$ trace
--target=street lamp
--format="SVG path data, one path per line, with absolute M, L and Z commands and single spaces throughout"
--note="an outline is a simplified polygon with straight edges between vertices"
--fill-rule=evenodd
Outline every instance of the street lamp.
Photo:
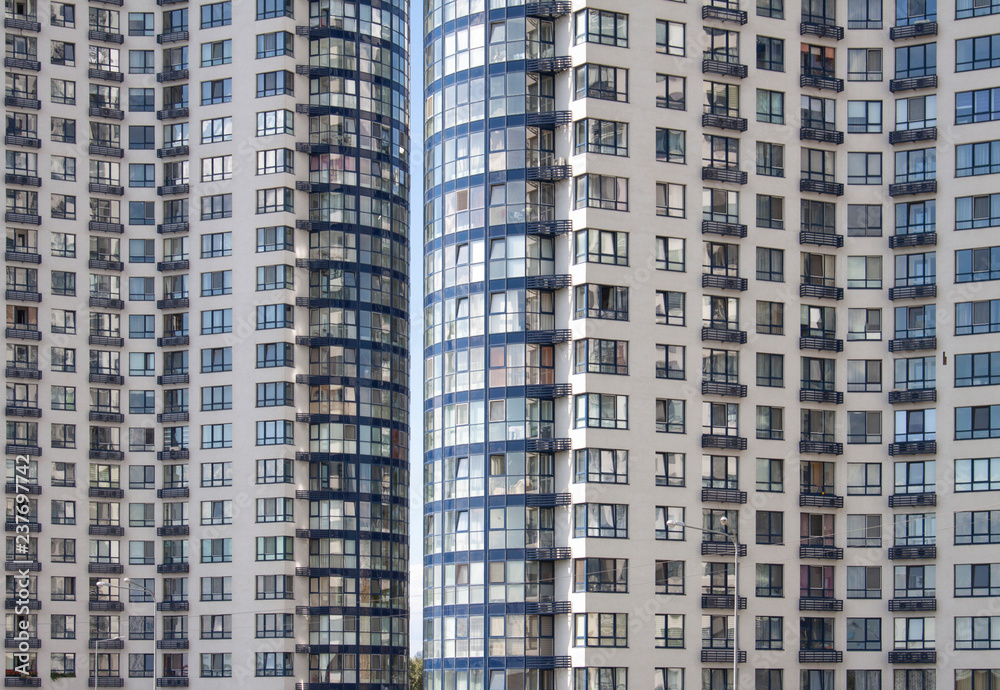
M 152 619 L 153 623 L 152 635 L 153 643 L 153 670 L 152 677 L 154 689 L 156 686 L 156 659 L 157 655 L 156 640 L 156 611 L 155 594 L 151 589 L 140 583 L 126 577 L 121 580 L 129 586 L 124 587 L 105 581 L 100 581 L 94 584 L 97 587 L 112 587 L 120 589 L 125 589 L 133 591 L 141 591 L 148 595 L 154 606 Z
M 734 547 L 734 629 L 733 670 L 734 674 L 733 681 L 733 690 L 739 690 L 738 676 L 739 664 L 738 654 L 739 650 L 738 616 L 739 604 L 739 542 L 736 534 L 728 528 L 728 519 L 724 515 L 719 519 L 725 531 L 711 529 L 692 526 L 675 519 L 669 519 L 665 524 L 670 527 L 674 526 L 693 529 L 702 532 L 724 536 L 732 542 Z

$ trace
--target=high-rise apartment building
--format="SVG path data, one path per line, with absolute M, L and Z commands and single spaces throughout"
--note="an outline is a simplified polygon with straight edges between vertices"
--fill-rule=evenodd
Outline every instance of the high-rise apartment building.
M 406 0 L 84 1 L 5 1 L 6 455 L 6 687 L 87 687 L 404 688 L 407 652 L 408 113 L 407 8 Z
M 1000 246 L 994 235 L 1000 224 L 1000 2 L 983 0 L 948 3 L 871 0 L 727 1 L 428 0 L 425 27 L 425 442 L 424 647 L 427 690 L 596 690 L 633 688 L 726 690 L 734 685 L 734 609 L 738 610 L 739 689 L 992 690 L 1000 686 L 995 652 L 1000 646 L 1000 617 L 987 598 L 1000 595 L 1000 462 L 993 445 L 1000 434 L 1000 346 Z

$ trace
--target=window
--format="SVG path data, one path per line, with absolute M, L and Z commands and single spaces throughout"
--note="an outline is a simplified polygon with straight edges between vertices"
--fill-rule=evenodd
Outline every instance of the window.
M 628 397 L 624 395 L 591 394 L 576 395 L 575 400 L 575 428 L 593 428 L 628 429 L 628 412 L 627 407 Z
M 261 330 L 293 327 L 293 316 L 294 312 L 291 305 L 283 304 L 278 304 L 274 305 L 261 305 L 257 307 L 257 330 Z
M 232 462 L 217 462 L 215 463 L 203 463 L 201 467 L 202 472 L 201 487 L 216 487 L 231 486 L 232 482 Z
M 757 0 L 756 7 L 757 15 L 777 19 L 784 19 L 783 6 L 784 8 L 784 0 Z
M 293 537 L 288 537 L 278 536 L 276 537 L 257 537 L 256 544 L 256 561 L 286 561 L 293 560 Z
M 591 98 L 621 102 L 628 102 L 628 69 L 596 64 L 585 64 L 575 68 L 575 99 Z
M 850 48 L 848 52 L 848 81 L 883 81 L 883 71 L 882 48 Z M 874 102 L 852 101 L 856 103 L 872 103 Z M 878 2 L 880 7 L 880 0 L 868 0 L 872 2 Z M 850 120 L 850 107 L 849 109 L 849 122 Z
M 129 149 L 134 150 L 140 149 L 145 150 L 155 148 L 155 138 L 154 127 L 150 126 L 141 126 L 129 125 Z
M 882 185 L 882 154 L 867 152 L 848 152 L 848 184 L 855 185 Z
M 848 411 L 848 444 L 880 444 L 882 440 L 881 426 L 882 422 L 880 411 Z
M 269 343 L 257 345 L 257 368 L 285 367 L 289 367 L 293 366 L 293 349 L 290 343 Z
M 66 3 L 56 2 L 51 2 L 51 25 L 54 26 L 73 28 L 75 27 L 75 5 Z
M 271 383 L 257 383 L 257 407 L 286 406 L 293 406 L 293 389 L 291 384 L 287 382 L 275 382 Z
M 881 465 L 877 463 L 848 463 L 847 468 L 848 482 L 847 491 L 848 495 L 881 495 Z
M 202 121 L 202 136 L 201 143 L 205 144 L 231 141 L 232 137 L 232 117 L 228 117 L 215 118 Z M 214 197 L 202 197 L 205 199 Z
M 261 34 L 257 34 L 257 59 L 261 59 L 285 55 L 293 56 L 294 39 L 293 35 L 287 32 L 280 31 L 271 33 Z
M 686 203 L 685 198 L 686 186 L 681 184 L 656 182 L 656 215 L 661 216 L 684 218 L 686 215 Z
M 628 341 L 621 341 L 590 338 L 578 340 L 575 344 L 575 373 L 602 373 L 620 375 L 628 375 Z
M 201 105 L 208 105 L 226 103 L 232 101 L 232 79 L 229 78 L 201 82 Z
M 231 24 L 232 5 L 230 1 L 201 5 L 201 24 L 200 28 L 204 29 L 223 26 Z
M 774 196 L 757 194 L 756 199 L 756 226 L 761 228 L 784 229 L 784 198 Z
M 128 12 L 128 32 L 130 36 L 153 36 L 155 32 L 154 25 L 154 13 L 148 12 Z
M 256 97 L 260 98 L 279 95 L 294 95 L 294 77 L 293 73 L 283 70 L 263 73 L 257 73 L 257 86 Z
M 956 93 L 955 117 L 957 125 L 1000 120 L 1000 87 L 995 88 L 960 92 Z
M 784 304 L 778 302 L 756 301 L 756 332 L 761 334 L 784 335 L 783 320 Z
M 974 459 L 956 459 L 955 464 L 955 492 L 995 491 L 1000 489 L 1000 458 L 976 458 Z
M 657 91 L 656 102 L 657 107 L 684 111 L 686 108 L 686 78 L 678 76 L 663 74 L 656 74 Z
M 970 407 L 955 407 L 955 440 L 994 438 L 1000 437 L 1000 405 L 985 405 Z
M 294 172 L 294 152 L 288 149 L 275 149 L 271 150 L 257 151 L 257 175 L 263 175 L 287 172 Z
M 895 48 L 895 79 L 920 77 L 936 75 L 936 43 L 925 44 L 901 47 Z M 962 42 L 957 40 L 956 44 Z M 963 71 L 957 68 L 956 71 Z
M 989 301 L 966 302 L 960 302 L 956 304 L 956 335 L 967 335 L 977 333 L 987 333 L 1000 331 L 1000 300 L 987 300 Z
M 256 287 L 257 291 L 263 291 L 289 289 L 293 289 L 293 267 L 288 265 L 274 265 L 270 266 L 257 266 L 257 283 Z
M 847 360 L 847 392 L 882 392 L 882 377 L 881 360 Z
M 628 14 L 592 9 L 577 11 L 574 16 L 575 36 L 574 44 L 593 43 L 628 48 Z
M 74 220 L 76 219 L 76 196 L 57 194 L 51 194 L 51 207 L 50 214 L 52 218 Z
M 955 619 L 955 650 L 976 649 L 1000 649 L 1000 617 L 979 616 L 971 617 L 958 615 Z
M 574 563 L 574 592 L 628 593 L 627 581 L 628 559 L 600 558 L 586 558 L 584 559 L 576 559 Z
M 957 0 L 956 7 L 956 19 L 963 19 L 1000 13 L 1000 3 L 996 0 Z
M 983 563 L 979 564 L 955 564 L 955 597 L 991 597 L 1000 596 L 1000 563 Z
M 54 40 L 51 43 L 51 64 L 67 66 L 75 66 L 76 62 L 75 55 L 75 44 Z
M 575 318 L 592 318 L 624 321 L 628 321 L 628 288 L 622 286 L 587 284 L 575 287 Z
M 228 448 L 232 447 L 232 424 L 213 424 L 211 425 L 202 425 L 201 430 L 202 436 L 201 449 L 207 449 Z
M 129 201 L 129 225 L 151 225 L 155 224 L 155 207 L 154 202 L 133 201 Z
M 685 347 L 676 345 L 657 344 L 656 349 L 656 378 L 674 379 L 681 380 L 685 380 Z
M 755 648 L 760 649 L 779 650 L 783 649 L 783 618 L 776 616 L 757 616 L 755 619 Z
M 784 282 L 784 251 L 779 249 L 775 249 L 763 247 L 758 247 L 756 255 L 756 276 L 757 280 L 773 282 Z
M 784 356 L 780 354 L 756 353 L 756 385 L 766 387 L 783 387 Z
M 51 78 L 50 90 L 51 100 L 54 103 L 72 105 L 76 105 L 76 83 L 72 81 L 63 80 Z
M 278 188 L 260 189 L 256 191 L 256 214 L 262 214 L 284 212 L 294 212 L 294 193 L 292 189 L 283 187 Z
M 293 654 L 288 652 L 258 652 L 255 654 L 256 662 L 256 676 L 260 677 L 293 676 Z M 258 5 L 273 2 L 276 0 L 258 0 Z M 277 0 L 279 3 L 283 0 Z
M 232 236 L 231 232 L 225 232 L 202 235 L 202 245 L 201 258 L 216 258 L 226 256 L 230 256 L 232 252 Z
M 777 124 L 784 124 L 784 93 L 782 92 L 761 89 L 757 89 L 756 97 L 757 109 L 757 121 L 761 122 Z
M 606 613 L 583 613 L 574 615 L 574 647 L 627 647 L 628 619 L 628 614 Z
M 757 36 L 756 51 L 757 49 L 757 68 L 763 70 L 782 72 L 784 71 L 784 40 L 765 36 Z
M 895 410 L 895 442 L 931 441 L 935 439 L 936 415 L 936 410 L 932 409 L 925 410 Z M 959 414 L 959 410 L 973 408 L 956 408 L 956 418 Z M 958 433 L 956 430 L 956 438 Z
M 780 177 L 784 177 L 784 145 L 780 144 L 765 142 L 756 142 L 756 171 L 758 175 Z
M 655 623 L 655 634 L 654 643 L 656 648 L 669 648 L 680 649 L 684 648 L 684 615 L 680 614 L 656 614 Z
M 703 209 L 702 220 L 716 223 L 739 224 L 739 193 L 735 191 L 707 188 L 703 188 Z
M 882 0 L 849 0 L 848 5 L 848 29 L 882 29 Z M 856 690 L 863 690 L 860 687 Z
M 847 618 L 847 651 L 881 651 L 881 618 Z
M 215 563 L 232 562 L 232 540 L 229 538 L 219 538 L 215 539 L 201 539 L 201 563 Z
M 216 334 L 232 332 L 232 309 L 218 309 L 216 310 L 206 310 L 201 312 L 202 327 L 201 334 Z
M 882 289 L 882 256 L 848 256 L 848 279 L 847 283 L 848 289 Z
M 594 229 L 586 229 L 575 232 L 575 263 L 593 263 L 628 266 L 628 233 L 621 231 L 610 231 Z
M 756 437 L 759 439 L 782 440 L 784 438 L 783 423 L 783 416 L 784 408 L 767 406 L 757 406 L 756 411 Z
M 257 113 L 257 137 L 284 134 L 294 134 L 294 126 L 293 128 L 294 115 L 291 110 L 271 110 Z
M 934 649 L 935 643 L 935 618 L 894 618 L 894 648 L 898 650 L 907 650 Z M 956 633 L 958 626 L 956 624 Z
M 1000 66 L 1000 34 L 981 36 L 956 40 L 956 72 L 960 72 L 993 68 Z
M 293 10 L 294 5 L 292 0 L 257 0 L 257 20 L 261 20 L 282 17 L 294 17 Z
M 230 38 L 224 40 L 206 43 L 201 43 L 201 67 L 217 66 L 231 63 L 232 59 L 232 42 Z
M 881 566 L 847 566 L 847 599 L 881 599 Z
M 232 194 L 219 194 L 221 195 L 205 196 L 201 197 L 201 220 L 210 220 L 228 218 L 232 216 Z
M 293 434 L 293 422 L 285 420 L 275 420 L 273 421 L 257 421 L 256 426 L 257 431 L 256 438 L 256 445 L 260 446 L 271 445 L 291 445 L 294 443 Z
M 967 144 L 956 145 L 956 176 L 960 177 L 993 174 L 1000 172 L 1000 140 Z
M 684 164 L 685 160 L 686 138 L 685 140 L 686 132 L 679 130 L 661 128 L 656 128 L 656 144 L 655 155 L 657 161 Z
M 574 208 L 597 208 L 615 211 L 628 211 L 628 178 L 616 177 L 594 174 L 587 174 L 574 177 L 575 189 L 575 203 Z
M 262 484 L 293 483 L 294 473 L 293 465 L 291 459 L 266 459 L 257 461 L 257 473 L 256 484 Z
M 783 513 L 779 511 L 756 511 L 756 544 L 783 544 Z
M 662 20 L 657 20 L 656 25 L 656 50 L 658 53 L 683 57 L 685 54 L 685 24 L 677 22 Z

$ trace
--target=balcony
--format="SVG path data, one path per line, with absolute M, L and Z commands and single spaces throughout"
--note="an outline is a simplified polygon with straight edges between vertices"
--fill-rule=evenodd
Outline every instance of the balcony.
M 550 330 L 530 330 L 526 332 L 525 337 L 526 342 L 537 344 L 554 344 L 568 342 L 572 339 L 572 332 L 568 329 L 552 329 Z
M 166 374 L 157 376 L 157 385 L 184 385 L 189 383 L 189 374 L 185 373 L 178 373 L 176 374 Z
M 840 131 L 808 127 L 801 127 L 799 134 L 800 140 L 809 140 L 827 143 L 838 144 L 842 144 L 844 140 L 844 133 Z
M 189 69 L 168 69 L 156 74 L 156 82 L 168 82 L 187 79 L 189 78 Z
M 33 71 L 40 71 L 41 67 L 41 63 L 36 60 L 24 58 L 6 57 L 4 60 L 4 66 L 9 68 Z
M 183 232 L 188 232 L 190 227 L 188 222 L 184 221 L 182 222 L 164 222 L 166 223 L 156 225 L 156 230 L 158 234 L 173 234 Z
M 561 111 L 530 112 L 525 114 L 525 124 L 529 126 L 535 126 L 549 129 L 570 124 L 572 120 L 572 116 L 570 111 Z
M 29 109 L 40 110 L 41 108 L 41 101 L 37 99 L 14 96 L 5 96 L 4 102 L 5 106 Z
M 800 87 L 804 87 L 841 92 L 844 90 L 844 80 L 830 76 L 816 75 L 804 73 L 800 75 Z
M 35 187 L 41 187 L 41 178 L 33 175 L 13 174 L 7 173 L 5 176 L 5 183 L 15 185 Z
M 41 225 L 41 216 L 35 213 L 25 213 L 14 211 L 7 211 L 5 214 L 5 221 L 9 223 L 36 225 Z
M 937 398 L 935 388 L 929 388 L 925 389 L 901 390 L 889 391 L 888 400 L 890 404 L 932 402 L 936 402 Z
M 98 270 L 117 271 L 124 271 L 124 264 L 122 261 L 110 259 L 97 259 L 91 258 L 88 263 L 89 268 Z
M 570 287 L 572 283 L 572 277 L 568 274 L 551 274 L 547 275 L 541 275 L 527 276 L 525 279 L 525 289 L 547 290 L 551 291 L 560 289 Z
M 124 423 L 124 414 L 119 412 L 106 411 L 90 410 L 88 417 L 88 421 L 111 423 Z
M 525 494 L 525 505 L 535 507 L 548 507 L 567 506 L 572 504 L 572 497 L 570 493 L 538 493 L 534 494 Z
M 720 609 L 732 611 L 735 603 L 733 594 L 702 594 L 701 599 L 701 607 L 704 609 Z M 747 598 L 742 596 L 739 599 L 739 609 L 744 610 L 747 606 Z
M 528 452 L 533 452 L 550 453 L 568 451 L 572 448 L 571 440 L 567 438 L 550 438 L 548 439 L 527 439 L 525 442 L 525 450 Z
M 936 546 L 932 545 L 927 545 L 923 546 L 896 546 L 888 548 L 888 556 L 890 560 L 936 559 Z
M 93 221 L 89 221 L 88 228 L 91 232 L 105 232 L 119 234 L 124 234 L 124 224 L 114 222 L 98 221 L 91 220 Z
M 10 146 L 21 146 L 31 148 L 41 148 L 41 139 L 35 137 L 7 134 L 4 138 L 4 144 Z
M 157 573 L 186 573 L 190 571 L 189 563 L 185 561 L 178 562 L 170 562 L 159 564 L 157 566 Z
M 921 233 L 896 234 L 889 237 L 889 244 L 890 248 L 894 248 L 924 246 L 933 246 L 937 244 L 937 234 L 934 232 L 923 232 Z
M 748 179 L 747 173 L 736 169 L 711 166 L 706 166 L 702 168 L 702 180 L 708 180 L 726 183 L 739 184 L 746 184 Z
M 716 434 L 702 434 L 701 439 L 701 444 L 702 448 L 710 448 L 736 450 L 746 450 L 747 446 L 747 440 L 745 437 Z
M 572 165 L 554 165 L 527 167 L 526 171 L 526 180 L 551 181 L 557 181 L 569 179 L 572 175 Z
M 701 283 L 703 288 L 711 288 L 725 290 L 746 291 L 748 287 L 748 283 L 747 279 L 733 276 L 723 276 L 712 274 L 702 274 L 702 279 Z
M 165 499 L 178 498 L 188 498 L 190 494 L 190 489 L 187 487 L 176 487 L 172 488 L 157 489 L 157 498 Z
M 889 288 L 889 300 L 910 299 L 916 299 L 933 298 L 937 296 L 937 287 L 935 283 L 930 285 L 920 285 Z
M 525 549 L 525 560 L 535 561 L 546 560 L 567 560 L 572 557 L 572 553 L 570 547 L 555 547 L 551 548 L 529 548 Z
M 118 108 L 90 106 L 88 113 L 92 117 L 96 117 L 119 120 L 123 120 L 125 115 L 124 111 Z
M 725 663 L 732 664 L 734 659 L 733 649 L 701 649 L 701 663 Z M 739 650 L 738 663 L 746 663 L 746 650 Z
M 161 44 L 165 44 L 184 41 L 189 41 L 189 32 L 185 30 L 181 31 L 175 31 L 162 33 L 156 36 L 157 43 Z
M 835 40 L 842 40 L 844 37 L 844 27 L 835 24 L 833 18 L 819 17 L 804 17 L 800 24 L 800 35 L 811 35 L 823 38 L 829 38 Z
M 124 186 L 113 184 L 90 182 L 88 188 L 90 193 L 111 194 L 109 195 L 124 196 Z
M 728 541 L 701 541 L 701 555 L 712 555 L 733 556 L 735 553 L 735 548 L 732 542 Z M 744 558 L 747 554 L 747 544 L 739 543 L 739 556 Z
M 122 574 L 124 571 L 124 566 L 119 563 L 91 562 L 88 565 L 88 573 L 93 574 Z
M 42 302 L 41 293 L 33 290 L 17 290 L 7 289 L 5 292 L 5 299 L 11 301 L 17 301 L 38 303 Z
M 805 297 L 823 299 L 842 300 L 844 296 L 844 292 L 843 288 L 827 285 L 820 285 L 801 283 L 799 289 L 799 293 L 800 297 Z
M 844 504 L 844 498 L 838 495 L 822 493 L 799 493 L 799 507 L 806 507 L 842 508 Z
M 911 90 L 937 88 L 938 82 L 937 75 L 928 75 L 924 76 L 892 79 L 889 84 L 890 92 L 895 92 Z
M 890 28 L 890 39 L 895 41 L 925 36 L 936 36 L 938 32 L 938 23 L 935 21 L 925 21 L 917 22 L 908 26 L 898 26 Z
M 16 481 L 12 481 L 5 484 L 5 493 L 12 494 L 22 493 L 32 495 L 41 495 L 42 491 L 41 486 L 36 483 L 27 483 Z
M 162 347 L 179 347 L 188 346 L 190 343 L 190 338 L 187 334 L 182 336 L 169 336 L 157 338 L 157 346 Z
M 177 145 L 175 146 L 170 146 L 158 149 L 156 153 L 158 158 L 168 158 L 189 155 L 189 145 Z
M 169 601 L 157 602 L 156 607 L 157 611 L 166 611 L 170 612 L 183 611 L 188 611 L 190 608 L 190 602 L 187 600 L 178 600 L 174 601 Z
M 901 338 L 890 340 L 888 344 L 888 348 L 890 352 L 916 351 L 921 350 L 936 349 L 937 345 L 935 336 L 927 337 Z
M 550 19 L 554 19 L 569 14 L 572 8 L 572 4 L 570 0 L 545 0 L 525 3 L 525 12 L 526 16 Z
M 743 132 L 747 130 L 748 122 L 746 118 L 736 117 L 706 113 L 702 115 L 702 127 L 712 127 Z
M 124 527 L 117 525 L 92 525 L 94 524 L 88 526 L 88 534 L 91 536 L 123 536 L 125 532 Z
M 30 406 L 23 404 L 8 404 L 5 408 L 5 416 L 12 417 L 39 418 L 42 416 L 42 409 L 36 406 Z
M 5 531 L 12 532 L 16 531 L 21 532 L 40 533 L 42 530 L 42 526 L 37 520 L 37 516 L 28 516 L 23 520 L 9 520 L 5 522 Z
M 89 451 L 89 459 L 96 460 L 107 460 L 124 461 L 124 452 L 120 450 L 99 449 L 91 448 Z
M 843 455 L 843 444 L 838 442 L 800 440 L 799 445 L 799 453 Z
M 809 402 L 835 404 L 842 404 L 844 397 L 843 393 L 839 391 L 829 390 L 823 390 L 803 388 L 799 393 L 799 402 Z
M 41 28 L 41 23 L 33 19 L 35 18 L 28 19 L 23 17 L 6 17 L 4 20 L 4 27 L 7 28 L 16 29 L 34 32 L 40 32 Z
M 159 677 L 156 680 L 157 687 L 188 687 L 189 683 L 189 678 L 186 676 L 179 676 Z
M 932 650 L 906 650 L 904 651 L 889 651 L 889 663 L 924 664 L 936 664 L 936 651 Z
M 837 196 L 842 196 L 844 192 L 844 185 L 840 183 L 807 179 L 802 178 L 799 183 L 799 191 Z
M 186 297 L 181 298 L 169 298 L 157 300 L 156 305 L 157 309 L 169 310 L 174 309 L 188 309 L 190 306 L 190 299 Z
M 832 612 L 843 611 L 843 600 L 830 597 L 799 597 L 799 611 Z
M 932 141 L 937 139 L 937 127 L 928 127 L 916 129 L 891 131 L 889 135 L 889 140 L 891 144 L 907 143 L 923 141 Z
M 525 602 L 525 613 L 529 615 L 564 615 L 572 612 L 572 606 L 570 601 L 547 601 L 543 602 Z
M 747 500 L 747 492 L 734 489 L 703 488 L 701 492 L 701 502 L 707 502 L 730 503 L 735 504 L 745 504 Z
M 799 550 L 799 558 L 804 558 L 826 560 L 843 560 L 843 549 L 830 545 L 800 545 Z
M 543 384 L 529 385 L 525 387 L 525 397 L 543 399 L 554 399 L 568 396 L 572 394 L 572 384 Z
M 924 181 L 897 183 L 889 185 L 889 196 L 895 197 L 900 196 L 926 194 L 932 194 L 937 192 L 937 180 L 926 180 Z
M 88 73 L 88 78 L 116 82 L 124 82 L 124 74 L 121 72 L 96 68 L 89 68 Z
M 525 61 L 525 70 L 528 72 L 552 74 L 562 72 L 572 67 L 572 59 L 568 56 L 551 56 L 553 57 L 530 58 Z
M 123 687 L 124 685 L 125 679 L 119 676 L 97 676 L 96 678 L 93 676 L 88 676 L 88 687 Z M 103 2 L 108 0 L 99 0 Z M 104 648 L 102 644 L 102 649 Z
M 19 326 L 14 326 L 5 328 L 5 337 L 16 339 L 37 341 L 41 340 L 41 333 L 38 329 Z
M 157 414 L 157 423 L 180 423 L 189 421 L 189 412 L 185 411 L 181 412 L 166 412 Z
M 158 527 L 156 531 L 157 536 L 186 536 L 190 534 L 190 525 L 169 525 L 167 526 Z
M 34 264 L 41 264 L 41 255 L 36 252 L 27 250 L 20 249 L 18 250 L 7 250 L 5 253 L 5 261 L 10 262 L 16 262 Z
M 188 460 L 190 457 L 190 451 L 187 449 L 170 449 L 170 450 L 157 451 L 157 460 L 164 461 L 171 461 Z
M 90 29 L 88 33 L 88 38 L 91 40 L 117 44 L 122 44 L 124 41 L 124 37 L 121 33 L 95 29 Z
M 743 25 L 747 23 L 748 19 L 747 12 L 742 10 L 729 7 L 708 4 L 702 6 L 702 19 L 711 19 L 723 22 L 728 22 Z
M 889 496 L 889 507 L 915 507 L 936 506 L 936 492 L 923 492 L 919 493 L 914 493 L 894 494 Z
M 702 72 L 708 74 L 716 74 L 739 78 L 746 78 L 748 74 L 748 66 L 737 62 L 731 62 L 715 59 L 711 57 L 705 57 L 702 62 Z
M 936 441 L 932 440 L 926 440 L 922 441 L 915 441 L 890 443 L 888 448 L 889 456 L 900 455 L 932 454 L 936 453 Z
M 88 488 L 88 497 L 95 498 L 108 498 L 119 499 L 124 497 L 124 490 L 120 488 L 100 487 L 92 486 Z
M 30 445 L 22 443 L 9 443 L 5 445 L 5 452 L 9 455 L 22 455 L 38 457 L 42 456 L 42 448 L 36 445 Z
M 734 237 L 743 238 L 747 236 L 747 226 L 742 224 L 721 222 L 717 221 L 702 220 L 702 234 L 716 234 L 729 237 Z
M 798 654 L 798 659 L 800 663 L 841 663 L 843 659 L 843 653 L 840 651 L 832 650 L 800 650 Z
M 42 606 L 42 602 L 39 600 L 34 598 L 26 599 L 17 599 L 10 597 L 5 599 L 4 606 L 5 609 L 13 609 L 23 605 L 28 607 L 29 610 L 41 610 Z M 33 593 L 31 596 L 35 596 Z
M 736 343 L 741 344 L 747 342 L 747 335 L 746 331 L 734 329 L 717 327 L 703 327 L 701 330 L 701 339 L 704 341 L 710 341 L 726 343 Z
M 103 335 L 97 334 L 93 334 L 88 337 L 88 344 L 92 345 L 118 347 L 124 347 L 124 338 L 116 336 Z
M 895 598 L 889 600 L 889 611 L 910 612 L 927 612 L 936 611 L 936 598 L 932 597 L 915 597 L 913 598 Z
M 88 150 L 91 155 L 95 155 L 118 158 L 122 158 L 124 155 L 124 149 L 117 147 L 91 143 Z
M 113 309 L 120 310 L 124 309 L 125 304 L 123 300 L 117 298 L 94 296 L 90 296 L 88 302 L 90 307 Z
M 703 381 L 701 385 L 701 391 L 703 395 L 713 395 L 731 397 L 746 397 L 747 393 L 747 386 L 742 384 L 708 381 Z
M 166 120 L 183 118 L 187 118 L 189 115 L 189 107 L 174 107 L 162 109 L 156 112 L 156 116 L 158 120 Z

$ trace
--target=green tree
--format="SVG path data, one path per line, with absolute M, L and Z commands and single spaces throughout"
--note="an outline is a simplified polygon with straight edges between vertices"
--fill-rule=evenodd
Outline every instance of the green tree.
M 409 690 L 422 690 L 423 676 L 423 661 L 421 656 L 417 655 L 409 659 Z

